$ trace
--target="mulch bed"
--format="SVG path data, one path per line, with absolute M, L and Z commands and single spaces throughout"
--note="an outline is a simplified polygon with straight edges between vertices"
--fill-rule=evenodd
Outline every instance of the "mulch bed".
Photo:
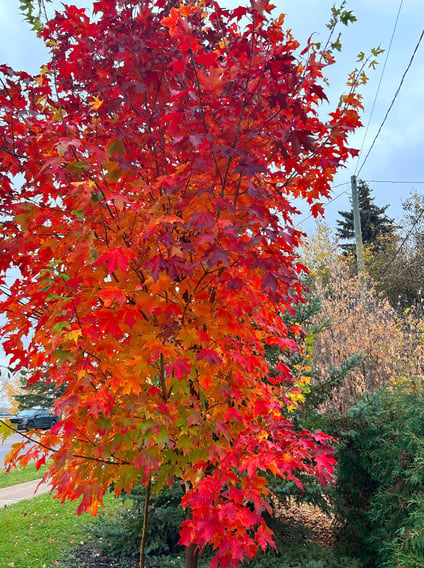
M 284 519 L 292 519 L 296 522 L 300 522 L 312 531 L 312 535 L 311 540 L 326 548 L 333 549 L 335 542 L 335 530 L 334 519 L 327 515 L 318 508 L 311 505 L 303 504 L 301 505 L 291 504 L 289 508 L 284 510 Z
M 103 549 L 101 545 L 98 541 L 91 541 L 81 545 L 76 549 L 67 554 L 61 561 L 59 565 L 62 568 L 139 568 L 139 562 L 137 559 L 125 558 L 118 558 L 108 555 Z M 156 568 L 146 563 L 144 568 Z
M 139 560 L 132 558 L 120 558 L 114 557 L 106 553 L 100 541 L 91 541 L 80 546 L 66 555 L 59 564 L 59 568 L 139 568 Z M 307 505 L 299 505 L 291 504 L 288 509 L 280 510 L 286 520 L 292 519 L 294 524 L 301 523 L 308 529 L 311 535 L 311 540 L 327 548 L 332 548 L 334 544 L 334 521 L 325 514 L 319 509 L 315 507 Z M 145 563 L 145 568 L 160 568 L 160 565 L 150 563 L 148 558 Z

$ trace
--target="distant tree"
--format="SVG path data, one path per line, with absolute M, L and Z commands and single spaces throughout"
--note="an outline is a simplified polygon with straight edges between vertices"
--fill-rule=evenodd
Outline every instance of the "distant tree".
M 413 192 L 403 204 L 404 215 L 400 222 L 400 228 L 383 250 L 367 255 L 366 262 L 368 272 L 374 281 L 376 288 L 386 296 L 393 307 L 404 309 L 412 307 L 422 310 L 422 305 L 424 286 L 424 196 Z
M 307 272 L 302 277 L 302 282 L 309 291 L 313 292 L 318 282 L 324 287 L 328 284 L 332 277 L 333 267 L 337 264 L 340 255 L 338 242 L 329 226 L 321 219 L 317 219 L 315 230 L 308 235 L 307 240 L 299 250 L 300 262 L 307 268 Z
M 11 370 L 8 366 L 5 365 L 0 367 L 0 398 L 3 405 L 3 401 L 12 412 L 18 410 L 18 404 L 14 396 L 18 394 L 22 391 L 22 385 L 19 376 Z
M 375 251 L 384 249 L 386 243 L 393 235 L 395 231 L 395 226 L 393 220 L 386 215 L 386 211 L 389 206 L 379 207 L 375 204 L 371 189 L 365 181 L 359 179 L 358 188 L 358 196 L 361 222 L 362 238 L 364 245 L 372 245 Z M 355 236 L 353 216 L 353 209 L 349 211 L 339 211 L 339 215 L 343 218 L 337 220 L 337 226 L 336 234 L 339 239 L 350 242 L 340 245 L 345 252 L 354 253 L 354 246 L 353 241 Z
M 424 195 L 413 191 L 410 195 L 402 204 L 405 213 L 402 222 L 402 226 L 407 238 L 409 244 L 416 248 L 424 249 Z
M 37 407 L 50 409 L 54 404 L 55 400 L 66 390 L 66 385 L 60 385 L 59 387 L 54 383 L 49 380 L 48 373 L 43 373 L 41 380 L 33 382 L 27 372 L 21 372 L 18 379 L 20 387 L 14 395 L 13 393 L 13 398 L 16 402 L 17 409 L 22 410 Z

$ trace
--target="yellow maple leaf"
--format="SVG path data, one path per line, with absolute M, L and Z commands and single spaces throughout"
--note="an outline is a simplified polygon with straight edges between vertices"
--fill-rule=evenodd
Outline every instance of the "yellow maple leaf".
M 93 100 L 87 104 L 93 109 L 91 110 L 98 110 L 102 105 L 104 101 L 100 99 L 97 96 L 93 96 L 92 98 Z
M 74 341 L 76 344 L 78 341 L 79 337 L 81 337 L 82 333 L 80 329 L 77 329 L 72 331 L 67 334 L 67 337 L 70 341 Z

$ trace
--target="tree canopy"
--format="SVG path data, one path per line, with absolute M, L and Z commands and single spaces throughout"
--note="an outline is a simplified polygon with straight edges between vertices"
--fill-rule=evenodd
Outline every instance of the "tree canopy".
M 320 52 L 311 40 L 299 56 L 298 43 L 283 27 L 284 16 L 270 18 L 271 6 L 262 0 L 231 10 L 203 2 L 96 0 L 93 19 L 83 9 L 67 5 L 39 30 L 51 56 L 36 77 L 0 65 L 0 202 L 3 213 L 0 265 L 1 306 L 9 319 L 0 332 L 12 367 L 29 371 L 32 382 L 47 381 L 63 391 L 54 406 L 62 420 L 49 432 L 31 436 L 16 446 L 10 461 L 23 464 L 34 458 L 38 465 L 51 456 L 48 478 L 58 499 L 81 499 L 79 509 L 96 511 L 109 487 L 119 494 L 141 483 L 158 491 L 178 480 L 187 488 L 182 503 L 188 514 L 181 530 L 181 542 L 193 551 L 210 544 L 216 553 L 211 565 L 230 566 L 273 542 L 262 515 L 269 506 L 266 473 L 300 482 L 297 472 L 308 471 L 327 484 L 335 461 L 325 434 L 296 429 L 285 411 L 296 378 L 281 361 L 270 378 L 265 345 L 295 350 L 296 322 L 288 329 L 281 316 L 301 300 L 300 267 L 294 251 L 303 237 L 292 222 L 294 196 L 305 198 L 316 216 L 321 209 L 320 199 L 328 196 L 334 172 L 354 151 L 347 146 L 347 135 L 358 126 L 361 103 L 355 91 L 358 79 L 351 79 L 349 92 L 328 118 L 322 119 L 317 107 L 325 97 L 323 71 L 334 60 L 331 51 Z M 5 276 L 13 270 L 13 283 Z

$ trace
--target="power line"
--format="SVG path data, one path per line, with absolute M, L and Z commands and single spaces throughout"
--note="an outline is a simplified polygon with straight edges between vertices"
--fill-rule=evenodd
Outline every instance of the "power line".
M 424 181 L 403 181 L 385 180 L 363 180 L 369 183 L 381 183 L 400 184 L 406 184 L 410 185 L 419 184 L 424 184 Z
M 359 164 L 360 157 L 364 148 L 365 142 L 368 132 L 375 107 L 376 103 L 380 90 L 390 52 L 397 27 L 398 22 L 403 3 L 403 0 L 401 0 L 400 3 L 392 33 L 387 51 L 380 78 L 372 106 L 366 129 L 358 156 L 357 165 L 354 174 L 356 174 L 356 170 Z
M 399 85 L 394 95 L 387 111 L 379 128 L 375 137 L 361 166 L 358 171 L 358 175 L 364 166 L 374 146 L 377 139 L 380 134 L 382 129 L 391 110 L 399 93 L 402 86 L 405 78 L 411 66 L 417 51 L 422 40 L 424 36 L 424 30 L 423 30 L 416 45 L 408 64 L 403 74 Z
M 363 180 L 364 182 L 369 183 L 374 183 L 397 184 L 402 184 L 413 185 L 424 184 L 424 181 L 417 181 L 395 180 Z M 334 197 L 328 200 L 323 206 L 324 209 L 333 202 L 337 199 L 343 195 L 348 193 L 348 190 L 344 190 L 338 194 Z M 343 182 L 336 185 L 332 187 L 333 190 L 343 186 L 350 185 L 350 182 L 346 181 L 348 182 Z M 298 226 L 302 224 L 314 215 L 310 214 L 298 222 Z
M 332 187 L 333 190 L 339 187 L 341 187 L 345 185 L 349 185 L 351 183 L 348 181 L 346 182 L 340 183 Z M 331 198 L 330 202 L 332 200 Z M 336 199 L 335 197 L 334 199 Z
M 336 196 L 335 197 L 328 200 L 328 202 L 323 205 L 323 209 L 325 209 L 329 204 L 333 202 L 340 197 L 349 192 L 345 190 Z M 308 216 L 301 220 L 296 224 L 300 225 L 302 224 L 314 215 L 310 214 Z M 344 185 L 347 185 L 351 182 L 345 182 L 335 186 L 334 188 L 340 187 Z

